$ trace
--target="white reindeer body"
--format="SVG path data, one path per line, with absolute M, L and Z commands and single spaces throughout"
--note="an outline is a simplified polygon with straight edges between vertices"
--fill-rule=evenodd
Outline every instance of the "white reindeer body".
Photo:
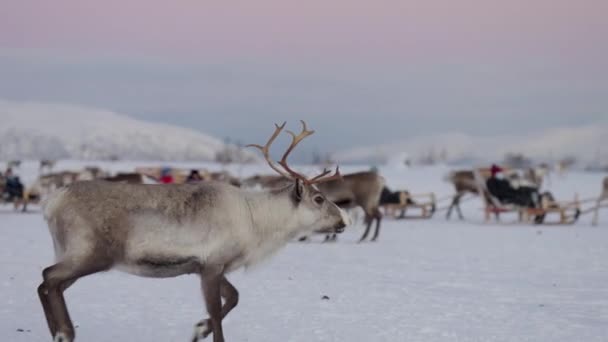
M 53 237 L 68 237 L 68 239 L 55 238 L 57 260 L 66 257 L 75 258 L 86 255 L 102 241 L 106 241 L 119 257 L 114 260 L 114 265 L 117 269 L 138 275 L 153 277 L 170 277 L 186 273 L 198 272 L 197 265 L 223 266 L 227 272 L 255 264 L 273 253 L 298 234 L 335 225 L 337 222 L 324 222 L 314 211 L 297 210 L 291 196 L 292 185 L 283 189 L 267 192 L 244 191 L 224 183 L 208 182 L 195 185 L 183 185 L 163 186 L 118 184 L 98 181 L 76 183 L 67 188 L 59 190 L 46 203 L 44 209 Z M 116 206 L 118 198 L 130 197 L 128 205 Z

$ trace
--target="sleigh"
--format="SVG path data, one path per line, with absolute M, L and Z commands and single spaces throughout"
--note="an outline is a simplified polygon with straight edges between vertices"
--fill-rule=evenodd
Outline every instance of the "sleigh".
M 23 192 L 22 196 L 9 196 L 5 190 L 3 184 L 0 184 L 0 205 L 12 205 L 15 211 L 19 210 L 21 208 L 22 213 L 27 211 L 27 205 L 31 203 L 38 203 L 41 197 L 31 194 L 27 191 Z
M 581 204 L 576 194 L 572 202 L 560 202 L 555 200 L 551 194 L 547 192 L 539 194 L 536 192 L 540 196 L 537 207 L 525 206 L 514 204 L 506 204 L 502 202 L 489 191 L 486 184 L 489 175 L 486 169 L 478 169 L 475 173 L 475 179 L 479 193 L 483 194 L 484 202 L 485 222 L 489 222 L 494 215 L 496 221 L 500 221 L 500 215 L 506 213 L 516 213 L 518 218 L 517 223 L 529 223 L 551 225 L 569 225 L 575 223 L 578 219 L 581 213 Z
M 549 225 L 570 225 L 575 223 L 578 219 L 581 213 L 580 204 L 576 196 L 572 202 L 558 202 L 545 197 L 542 198 L 540 207 L 536 208 L 523 207 L 511 204 L 503 204 L 487 192 L 486 205 L 484 209 L 485 213 L 485 222 L 490 222 L 493 215 L 496 221 L 500 221 L 500 215 L 506 213 L 515 213 L 518 217 L 517 223 L 529 223 Z
M 434 193 L 411 194 L 402 192 L 399 203 L 382 204 L 385 215 L 392 217 L 395 219 L 428 219 L 432 217 L 436 210 L 436 199 Z M 412 211 L 416 212 L 413 214 L 409 214 L 408 211 Z

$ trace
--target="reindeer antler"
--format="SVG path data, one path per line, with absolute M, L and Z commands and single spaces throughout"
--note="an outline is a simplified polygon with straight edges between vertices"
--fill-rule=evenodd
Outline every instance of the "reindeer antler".
M 285 121 L 281 126 L 275 124 L 276 129 L 272 136 L 264 146 L 253 144 L 246 145 L 249 147 L 254 147 L 261 150 L 270 167 L 281 175 L 286 178 L 299 179 L 309 185 L 321 183 L 332 180 L 342 178 L 338 166 L 333 176 L 325 177 L 331 172 L 325 168 L 321 174 L 310 179 L 290 168 L 287 162 L 288 156 L 303 139 L 315 133 L 314 130 L 308 130 L 306 124 L 303 120 L 299 120 L 302 124 L 302 131 L 297 135 L 291 131 L 285 131 L 292 136 L 292 142 L 281 158 L 279 164 L 284 170 L 280 170 L 271 159 L 269 155 L 269 150 L 271 145 L 285 126 Z
M 287 161 L 287 157 L 300 142 L 305 138 L 315 133 L 313 130 L 307 130 L 307 124 L 302 120 L 299 121 L 302 123 L 302 130 L 300 134 L 296 136 L 296 134 L 291 131 L 285 131 L 292 136 L 292 142 L 286 151 L 283 155 L 281 160 L 279 163 L 285 170 L 295 178 L 298 178 L 306 182 L 308 182 L 307 178 L 301 174 L 293 170 L 288 166 Z
M 336 169 L 333 175 L 328 177 L 324 177 L 327 175 L 332 172 L 330 170 L 326 169 L 320 174 L 311 179 L 306 182 L 309 184 L 316 184 L 323 183 L 329 181 L 338 179 L 342 180 L 342 175 L 341 175 L 339 170 L 339 166 L 336 166 Z
M 253 147 L 257 148 L 261 150 L 266 160 L 270 167 L 284 177 L 290 178 L 290 175 L 284 172 L 277 167 L 271 159 L 269 154 L 269 150 L 271 145 L 280 133 L 285 126 L 287 122 L 283 122 L 283 124 L 279 126 L 279 125 L 275 123 L 275 131 L 266 144 L 263 146 L 256 144 L 250 144 L 245 147 Z

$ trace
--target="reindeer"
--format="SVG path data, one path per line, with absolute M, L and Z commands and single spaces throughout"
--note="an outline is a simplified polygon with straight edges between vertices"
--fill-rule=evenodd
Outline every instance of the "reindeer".
M 55 160 L 43 159 L 39 161 L 39 174 L 43 174 L 43 172 L 45 169 L 49 171 L 47 172 L 52 172 L 52 170 L 54 167 L 56 163 L 56 161 Z
M 209 174 L 211 180 L 222 181 L 230 184 L 234 186 L 239 187 L 242 185 L 241 181 L 237 178 L 231 175 L 229 172 L 225 171 L 221 171 L 217 172 L 213 172 Z
M 476 180 L 475 177 L 474 171 L 470 170 L 465 170 L 461 171 L 456 171 L 449 173 L 448 180 L 454 185 L 456 192 L 449 207 L 447 211 L 446 218 L 450 219 L 453 208 L 456 208 L 459 219 L 462 220 L 464 219 L 460 206 L 460 200 L 466 193 L 479 194 L 480 189 Z
M 369 171 L 343 175 L 341 180 L 328 181 L 318 185 L 319 190 L 323 192 L 329 199 L 343 209 L 351 209 L 357 207 L 362 208 L 365 214 L 364 221 L 366 225 L 366 229 L 359 242 L 364 241 L 367 237 L 374 220 L 376 220 L 376 226 L 372 241 L 378 240 L 382 215 L 379 209 L 381 192 L 384 186 L 384 178 L 373 172 Z M 269 175 L 255 175 L 244 180 L 243 185 L 247 187 L 277 188 L 282 186 L 289 180 L 281 176 Z M 325 241 L 336 240 L 336 235 L 332 234 L 326 236 Z M 299 241 L 304 241 L 309 238 L 305 235 Z
M 104 171 L 100 167 L 96 166 L 86 166 L 79 176 L 79 180 L 92 180 L 101 179 L 109 176 L 108 172 Z
M 242 185 L 247 188 L 254 188 L 259 186 L 263 189 L 278 188 L 282 186 L 287 182 L 289 182 L 289 179 L 285 179 L 284 177 L 275 175 L 261 175 L 257 174 L 247 178 L 243 180 Z
M 601 204 L 604 200 L 608 200 L 608 176 L 603 179 L 603 186 L 602 191 L 598 199 L 597 200 L 596 205 L 594 209 L 594 216 L 592 221 L 592 225 L 597 225 L 598 223 L 599 209 Z
M 160 278 L 191 274 L 199 274 L 201 281 L 202 291 L 210 317 L 197 323 L 192 341 L 195 342 L 213 333 L 213 342 L 224 342 L 222 319 L 238 304 L 238 290 L 226 279 L 226 274 L 238 269 L 251 266 L 274 253 L 297 235 L 316 230 L 342 232 L 348 223 L 348 216 L 317 189 L 316 184 L 340 178 L 339 169 L 332 176 L 326 172 L 309 179 L 288 167 L 287 158 L 301 140 L 313 133 L 305 129 L 298 135 L 291 133 L 294 139 L 277 166 L 268 157 L 269 147 L 284 128 L 285 124 L 276 126 L 275 132 L 265 146 L 254 145 L 262 150 L 269 167 L 292 181 L 286 187 L 260 192 L 250 192 L 225 183 L 212 181 L 193 184 L 148 185 L 120 184 L 98 180 L 74 183 L 53 193 L 43 206 L 43 212 L 49 227 L 55 249 L 56 263 L 42 271 L 43 281 L 38 288 L 38 293 L 50 331 L 55 342 L 70 342 L 74 340 L 74 330 L 62 293 L 81 277 L 100 272 L 116 269 L 140 276 Z
M 139 173 L 119 173 L 113 176 L 104 177 L 103 180 L 111 182 L 125 183 L 132 184 L 144 184 L 144 175 Z
M 61 188 L 78 181 L 79 173 L 70 171 L 61 171 L 63 172 L 52 173 L 40 176 L 32 187 L 38 189 L 38 192 L 45 195 L 57 189 Z
M 358 207 L 362 208 L 365 214 L 364 220 L 366 228 L 359 241 L 362 242 L 367 238 L 374 220 L 376 221 L 375 230 L 373 235 L 370 241 L 376 241 L 379 236 L 382 217 L 382 214 L 379 209 L 381 193 L 385 183 L 384 178 L 372 171 L 365 171 L 344 175 L 341 180 L 333 180 L 319 184 L 319 190 L 325 194 L 327 198 L 342 208 L 347 209 Z M 331 236 L 327 236 L 325 240 L 335 240 L 337 235 L 333 234 Z

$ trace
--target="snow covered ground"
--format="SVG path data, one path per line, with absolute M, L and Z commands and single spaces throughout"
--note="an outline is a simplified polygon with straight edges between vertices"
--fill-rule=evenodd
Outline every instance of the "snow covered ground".
M 603 213 L 598 227 L 590 227 L 590 216 L 583 216 L 577 224 L 568 227 L 482 224 L 479 199 L 462 205 L 467 221 L 446 221 L 442 214 L 425 221 L 385 220 L 379 242 L 355 244 L 362 231 L 361 226 L 352 227 L 335 243 L 322 244 L 320 238 L 308 243 L 291 243 L 273 258 L 253 269 L 228 276 L 240 291 L 240 304 L 225 320 L 225 334 L 228 341 L 580 341 L 608 341 L 608 210 Z M 79 281 L 65 293 L 79 341 L 189 341 L 194 323 L 206 316 L 198 280 L 194 275 L 162 280 L 140 278 L 116 272 L 92 275 Z M 36 293 L 42 269 L 53 262 L 52 245 L 45 223 L 38 212 L 26 214 L 14 213 L 6 206 L 0 208 L 0 335 L 10 341 L 51 341 Z M 392 188 L 408 188 L 413 192 L 435 191 L 440 197 L 452 191 L 442 178 L 448 170 L 442 167 L 411 169 L 380 169 Z M 576 191 L 581 198 L 597 196 L 603 174 L 571 173 L 562 178 L 554 177 L 548 187 L 561 199 L 570 199 Z M 35 166 L 26 164 L 21 171 L 25 179 L 33 178 Z M 237 170 L 244 175 L 265 169 L 262 164 Z M 113 169 L 130 169 L 134 164 L 106 164 Z M 77 162 L 66 162 L 57 167 L 77 167 Z

